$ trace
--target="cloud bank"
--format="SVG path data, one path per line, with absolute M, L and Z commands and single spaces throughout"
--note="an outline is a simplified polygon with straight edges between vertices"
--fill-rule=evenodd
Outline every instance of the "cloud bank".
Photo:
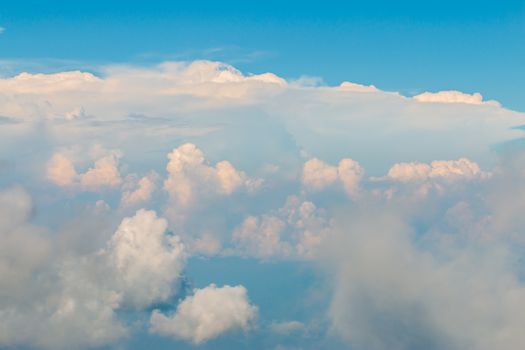
M 292 334 L 312 348 L 304 325 L 316 324 L 320 335 L 356 349 L 511 349 L 523 347 L 522 327 L 525 301 L 522 277 L 523 219 L 523 129 L 525 115 L 476 94 L 455 91 L 427 92 L 411 97 L 347 81 L 335 87 L 287 80 L 270 73 L 250 74 L 218 61 L 168 62 L 149 67 L 107 66 L 89 72 L 26 73 L 0 78 L 0 346 L 27 346 L 46 348 L 122 347 L 126 338 L 149 329 L 149 337 L 167 337 L 199 345 L 228 333 L 257 337 L 268 329 L 274 337 Z M 251 302 L 242 280 L 219 287 L 210 280 L 195 289 L 185 271 L 194 258 L 214 263 L 223 259 L 260 260 L 266 263 L 307 263 L 321 271 L 327 282 L 317 293 L 326 296 L 327 311 L 316 320 L 297 319 L 282 309 L 282 317 L 261 320 L 263 327 L 257 330 L 256 318 L 269 315 Z M 276 323 L 275 319 L 295 321 Z

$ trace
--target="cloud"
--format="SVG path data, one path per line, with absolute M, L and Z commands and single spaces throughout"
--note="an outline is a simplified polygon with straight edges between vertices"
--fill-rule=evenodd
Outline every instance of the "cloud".
M 202 289 L 195 289 L 193 295 L 187 297 L 179 304 L 175 313 L 171 316 L 167 316 L 158 311 L 153 312 L 150 321 L 150 331 L 161 335 L 174 337 L 189 341 L 195 344 L 200 344 L 212 339 L 228 331 L 239 330 L 247 331 L 257 316 L 257 308 L 249 302 L 246 289 L 242 286 L 230 286 L 218 287 L 212 284 Z
M 185 251 L 179 237 L 166 234 L 167 224 L 166 219 L 158 218 L 155 212 L 141 209 L 132 217 L 123 219 L 117 230 L 109 242 L 107 247 L 101 254 L 106 258 L 114 274 L 115 289 L 122 294 L 123 302 L 137 308 L 144 308 L 152 304 L 168 300 L 177 289 L 177 282 L 185 265 Z
M 76 180 L 78 175 L 75 168 L 73 163 L 66 155 L 59 153 L 55 153 L 52 157 L 48 163 L 47 168 L 47 177 L 50 181 L 59 186 L 72 186 Z
M 344 91 L 361 92 L 379 92 L 379 90 L 373 85 L 365 85 L 344 81 L 346 82 L 342 82 L 339 86 L 339 89 Z
M 0 346 L 27 346 L 57 348 L 105 346 L 137 331 L 141 325 L 130 325 L 130 319 L 147 317 L 152 307 L 164 307 L 151 317 L 151 331 L 199 343 L 232 329 L 243 329 L 255 316 L 245 292 L 222 292 L 226 287 L 197 289 L 173 314 L 166 310 L 175 305 L 188 255 L 247 256 L 262 259 L 308 260 L 308 264 L 325 267 L 333 289 L 330 312 L 331 326 L 354 348 L 446 349 L 521 348 L 523 344 L 517 325 L 523 325 L 521 267 L 523 212 L 523 162 L 507 160 L 509 147 L 519 149 L 525 115 L 485 100 L 480 95 L 455 92 L 420 95 L 413 98 L 348 81 L 338 86 L 287 81 L 272 74 L 245 74 L 222 62 L 170 62 L 150 67 L 119 66 L 99 67 L 97 74 L 78 71 L 39 74 L 25 73 L 0 79 L 0 116 L 5 116 L 0 131 L 0 163 L 11 165 L 2 175 L 1 184 L 19 182 L 35 189 L 33 198 L 17 186 L 0 191 Z M 203 301 L 203 291 L 233 299 L 246 310 L 235 322 L 226 302 Z M 198 328 L 210 311 L 218 322 Z M 147 204 L 163 212 L 164 220 L 151 211 L 137 209 Z M 39 186 L 42 176 L 58 186 Z M 52 233 L 32 221 L 54 228 Z M 156 191 L 162 177 L 164 191 Z M 291 324 L 276 328 L 291 329 L 298 325 Z M 88 206 L 90 215 L 78 214 Z
M 466 158 L 461 158 L 457 160 L 434 160 L 430 164 L 417 162 L 401 163 L 395 163 L 384 177 L 370 177 L 371 182 L 389 182 L 391 186 L 385 193 L 388 198 L 397 195 L 401 192 L 405 194 L 414 194 L 418 197 L 425 197 L 431 192 L 442 193 L 450 191 L 458 190 L 458 186 L 463 186 L 469 183 L 473 183 L 487 180 L 492 176 L 492 172 L 482 171 L 478 164 Z
M 122 182 L 118 167 L 118 161 L 119 155 L 114 153 L 108 154 L 96 160 L 93 167 L 90 168 L 83 173 L 78 174 L 72 161 L 66 154 L 60 153 L 55 153 L 49 161 L 47 165 L 47 179 L 57 185 L 63 187 L 67 187 L 78 188 L 85 191 L 97 191 L 105 188 L 118 187 Z
M 117 166 L 118 166 L 117 157 L 110 155 L 97 160 L 92 168 L 88 169 L 86 172 L 79 175 L 80 186 L 89 190 L 96 190 L 102 187 L 114 187 L 120 185 L 121 181 L 122 181 Z
M 283 322 L 273 322 L 270 326 L 271 330 L 276 333 L 283 334 L 288 334 L 300 331 L 302 331 L 305 329 L 305 325 L 301 322 L 297 321 L 285 321 Z
M 32 345 L 38 347 L 60 349 L 75 347 L 97 346 L 113 342 L 126 334 L 126 330 L 116 319 L 113 309 L 118 301 L 115 293 L 102 289 L 83 278 L 87 270 L 81 270 L 82 274 L 77 273 L 79 266 L 85 266 L 80 259 L 70 266 L 63 260 L 57 259 L 54 243 L 46 231 L 29 223 L 32 201 L 28 193 L 18 186 L 0 192 L 0 309 L 0 345 L 10 347 L 20 345 Z
M 241 251 L 245 254 L 262 257 L 268 257 L 274 255 L 281 255 L 286 256 L 290 254 L 291 248 L 288 243 L 281 241 L 282 232 L 285 227 L 285 223 L 277 217 L 269 216 L 264 216 L 260 218 L 252 216 L 248 216 L 243 222 L 233 233 L 233 241 L 237 246 L 241 247 Z
M 525 287 L 511 267 L 513 259 L 511 252 L 505 244 L 488 243 L 484 245 L 470 244 L 462 247 L 454 245 L 427 245 L 418 244 L 411 228 L 394 210 L 361 211 L 341 220 L 327 257 L 334 264 L 336 275 L 330 314 L 334 330 L 354 347 L 377 350 L 386 349 L 470 349 L 521 348 L 525 342 L 521 328 L 525 303 Z
M 490 173 L 481 171 L 479 165 L 469 159 L 463 158 L 456 160 L 437 160 L 433 161 L 429 164 L 415 162 L 409 163 L 397 163 L 390 168 L 385 178 L 394 181 L 404 182 L 423 181 L 430 179 L 442 179 L 452 181 L 464 179 L 469 180 L 479 178 L 486 178 L 490 176 Z
M 328 164 L 316 158 L 313 158 L 304 163 L 303 169 L 302 180 L 303 185 L 310 191 L 320 191 L 338 181 L 340 181 L 346 193 L 351 197 L 357 196 L 359 192 L 359 185 L 364 173 L 364 170 L 358 162 L 348 158 L 342 159 L 337 167 Z
M 116 314 L 120 310 L 143 310 L 154 303 L 167 301 L 178 289 L 178 281 L 185 263 L 184 249 L 178 237 L 166 233 L 166 220 L 158 218 L 153 211 L 139 210 L 133 217 L 125 218 L 102 250 L 82 255 L 75 255 L 73 251 L 68 251 L 66 255 L 59 254 L 57 242 L 42 229 L 27 223 L 32 209 L 31 198 L 22 188 L 15 187 L 0 192 L 0 345 L 9 347 L 13 346 L 30 345 L 40 348 L 59 349 L 95 347 L 111 344 L 129 334 L 128 325 Z
M 492 100 L 487 101 L 483 99 L 482 95 L 478 93 L 469 94 L 458 91 L 452 90 L 447 91 L 431 92 L 425 92 L 421 94 L 415 96 L 412 98 L 419 102 L 442 103 L 459 103 L 480 105 L 485 104 L 495 106 L 500 106 L 499 102 Z
M 4 27 L 0 27 L 0 34 L 4 33 L 5 32 L 5 28 Z
M 127 177 L 124 186 L 124 190 L 122 194 L 121 201 L 121 206 L 126 207 L 133 206 L 150 200 L 152 195 L 156 188 L 156 182 L 158 181 L 159 175 L 153 171 L 139 180 L 134 176 Z
M 220 161 L 214 166 L 208 164 L 205 159 L 202 151 L 193 144 L 187 143 L 178 147 L 168 154 L 169 161 L 166 168 L 168 172 L 168 176 L 164 183 L 164 188 L 168 193 L 175 209 L 179 209 L 189 208 L 196 205 L 205 200 L 215 196 L 228 196 L 238 190 L 243 189 L 247 191 L 255 191 L 261 184 L 261 180 L 248 178 L 245 173 L 234 168 L 232 164 L 228 161 Z
M 261 216 L 249 216 L 233 231 L 232 240 L 235 247 L 234 253 L 243 256 L 253 256 L 265 259 L 270 257 L 287 258 L 305 258 L 309 259 L 315 257 L 319 248 L 327 233 L 330 223 L 324 210 L 317 208 L 313 202 L 303 200 L 296 196 L 289 196 L 284 206 Z

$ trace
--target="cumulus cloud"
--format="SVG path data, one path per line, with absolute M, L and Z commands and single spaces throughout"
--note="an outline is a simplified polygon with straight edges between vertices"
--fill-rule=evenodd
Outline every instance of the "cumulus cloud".
M 268 257 L 274 255 L 283 255 L 285 256 L 290 254 L 291 248 L 288 243 L 282 241 L 281 236 L 285 227 L 285 223 L 277 217 L 269 216 L 264 216 L 260 218 L 252 216 L 248 216 L 240 226 L 233 231 L 233 242 L 242 249 L 241 250 L 244 254 L 262 257 Z
M 282 258 L 290 257 L 297 258 L 312 258 L 316 256 L 319 247 L 327 234 L 330 223 L 324 210 L 317 208 L 313 202 L 303 200 L 296 196 L 289 196 L 284 206 L 276 210 L 260 216 L 249 216 L 233 231 L 232 238 L 235 248 L 235 253 L 244 256 L 255 256 L 261 258 L 277 257 Z
M 172 202 L 176 207 L 185 208 L 193 206 L 202 198 L 209 198 L 215 196 L 227 196 L 238 190 L 243 189 L 249 191 L 254 191 L 260 186 L 261 180 L 249 178 L 244 172 L 236 170 L 229 161 L 220 161 L 214 166 L 208 164 L 205 159 L 203 152 L 193 144 L 187 143 L 178 147 L 168 154 L 169 161 L 166 168 L 168 172 L 168 176 L 164 183 L 164 188 L 168 193 Z
M 372 182 L 384 181 L 390 182 L 391 186 L 385 193 L 387 197 L 391 197 L 400 191 L 407 191 L 417 196 L 424 197 L 432 191 L 439 193 L 456 190 L 461 186 L 473 182 L 477 182 L 489 179 L 492 175 L 491 172 L 482 171 L 478 164 L 466 158 L 461 158 L 457 160 L 434 160 L 430 164 L 417 162 L 401 163 L 394 164 L 388 171 L 387 175 L 382 177 L 371 177 Z M 402 185 L 400 188 L 398 184 Z
M 124 188 L 121 199 L 121 206 L 127 207 L 139 204 L 151 200 L 152 195 L 156 188 L 156 182 L 158 181 L 159 175 L 153 171 L 145 176 L 137 180 L 136 176 L 131 176 L 127 177 L 124 186 Z
M 434 160 L 430 164 L 414 162 L 410 163 L 398 163 L 392 166 L 389 170 L 386 178 L 391 180 L 400 182 L 423 181 L 430 179 L 443 179 L 451 181 L 464 179 L 469 180 L 477 178 L 485 178 L 489 176 L 489 173 L 481 171 L 479 165 L 469 159 L 463 158 L 456 160 Z
M 112 223 L 106 233 L 96 225 L 70 229 L 86 243 L 71 247 L 61 233 L 59 242 L 44 229 L 31 224 L 32 200 L 20 187 L 0 192 L 0 346 L 31 346 L 53 348 L 99 346 L 116 341 L 133 330 L 119 314 L 174 301 L 187 255 L 247 255 L 259 258 L 310 259 L 331 267 L 326 276 L 333 276 L 334 297 L 329 315 L 333 326 L 354 348 L 445 349 L 522 348 L 519 332 L 522 298 L 521 268 L 510 260 L 520 258 L 523 224 L 523 166 L 497 162 L 496 154 L 520 143 L 505 143 L 523 135 L 524 114 L 506 109 L 477 95 L 458 92 L 425 93 L 412 98 L 349 82 L 333 87 L 299 81 L 291 84 L 272 74 L 245 74 L 222 62 L 170 62 L 150 67 L 115 66 L 99 68 L 100 75 L 78 71 L 43 74 L 24 73 L 0 79 L 0 163 L 13 164 L 2 173 L 2 182 L 20 181 L 34 188 L 35 178 L 42 176 L 41 156 L 55 150 L 44 173 L 58 187 L 44 186 L 38 190 L 38 221 L 57 227 L 66 219 L 75 223 L 76 208 L 85 206 L 87 200 L 97 201 L 90 220 L 98 223 L 104 215 Z M 199 292 L 224 290 L 208 287 L 187 298 L 173 315 L 157 311 L 151 319 L 151 331 L 199 343 L 212 338 L 227 330 L 243 328 L 249 313 L 233 323 L 222 302 L 203 302 Z M 161 173 L 167 150 L 171 149 L 162 188 L 153 204 L 165 209 L 169 222 L 146 210 L 120 221 L 122 213 L 151 201 L 159 181 L 152 171 Z M 96 143 L 126 153 L 126 164 L 120 164 L 120 153 L 104 151 L 88 152 Z M 184 217 L 183 243 L 166 228 L 177 227 L 179 215 Z M 348 224 L 334 230 L 333 214 L 348 213 Z M 198 310 L 204 304 L 218 321 L 211 326 Z M 382 210 L 395 208 L 394 219 L 384 218 Z M 350 198 L 332 197 L 339 190 Z M 302 162 L 312 153 L 319 157 Z M 449 159 L 424 163 L 427 159 Z M 337 164 L 323 161 L 340 159 Z
M 378 92 L 379 90 L 373 85 L 364 85 L 356 83 L 345 81 L 346 82 L 342 82 L 339 86 L 339 89 L 344 91 L 361 92 Z
M 109 242 L 107 247 L 101 254 L 107 258 L 111 268 L 114 272 L 115 289 L 121 293 L 123 302 L 137 308 L 143 308 L 154 303 L 168 300 L 177 289 L 176 283 L 185 264 L 185 255 L 184 248 L 178 236 L 166 234 L 167 222 L 164 218 L 158 218 L 155 212 L 141 209 L 132 217 L 124 219 Z
M 337 167 L 328 164 L 316 158 L 313 158 L 304 163 L 303 169 L 302 180 L 303 185 L 310 191 L 320 191 L 338 181 L 342 184 L 345 191 L 349 196 L 354 197 L 358 195 L 360 182 L 364 174 L 364 170 L 358 162 L 349 158 L 342 159 Z
M 84 263 L 80 260 L 71 266 L 63 260 L 58 260 L 53 251 L 53 242 L 44 230 L 29 223 L 32 206 L 31 197 L 23 189 L 16 187 L 0 191 L 0 281 L 0 345 L 9 347 L 23 345 L 57 349 L 75 347 L 98 346 L 113 342 L 127 332 L 116 318 L 113 309 L 119 301 L 115 293 L 100 288 L 82 277 L 88 270 L 82 270 L 83 274 L 71 273 Z
M 52 182 L 59 186 L 72 186 L 76 180 L 78 175 L 75 168 L 73 163 L 66 155 L 59 153 L 55 153 L 52 157 L 48 163 L 47 168 L 47 178 Z
M 167 316 L 158 311 L 153 312 L 150 321 L 150 331 L 156 333 L 189 341 L 195 344 L 200 344 L 217 337 L 223 333 L 235 330 L 242 330 L 247 331 L 257 316 L 257 307 L 249 303 L 246 289 L 242 285 L 218 287 L 212 284 L 202 289 L 195 289 L 193 295 L 187 297 L 179 304 L 175 313 Z
M 47 178 L 52 182 L 58 186 L 65 187 L 78 188 L 82 190 L 93 191 L 97 191 L 104 188 L 118 187 L 122 182 L 118 166 L 118 154 L 108 154 L 96 160 L 93 167 L 90 168 L 83 173 L 78 174 L 76 170 L 73 162 L 66 154 L 60 153 L 55 153 L 49 161 L 47 165 Z
M 132 217 L 124 219 L 103 250 L 83 255 L 66 254 L 68 255 L 50 254 L 57 245 L 44 230 L 28 223 L 32 207 L 31 198 L 23 189 L 14 187 L 0 192 L 0 296 L 0 346 L 32 345 L 41 348 L 60 349 L 105 346 L 129 334 L 128 327 L 116 314 L 121 308 L 141 310 L 154 303 L 166 301 L 178 290 L 178 281 L 185 262 L 185 253 L 178 237 L 166 233 L 167 222 L 151 211 L 140 210 Z
M 97 160 L 92 168 L 88 169 L 86 172 L 79 175 L 80 186 L 89 190 L 96 190 L 104 186 L 113 187 L 120 185 L 122 180 L 121 179 L 118 168 L 118 162 L 116 156 L 110 155 Z
M 483 99 L 482 95 L 478 93 L 469 94 L 458 91 L 452 90 L 447 91 L 431 92 L 425 92 L 421 94 L 415 96 L 412 98 L 420 102 L 445 103 L 456 103 L 473 104 L 478 105 L 485 104 L 495 106 L 501 106 L 497 101 L 491 100 L 487 101 Z

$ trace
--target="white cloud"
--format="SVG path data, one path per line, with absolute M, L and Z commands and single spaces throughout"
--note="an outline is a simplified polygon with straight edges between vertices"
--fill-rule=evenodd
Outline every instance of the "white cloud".
M 337 167 L 328 164 L 316 158 L 313 158 L 304 163 L 303 170 L 302 180 L 303 184 L 313 191 L 319 191 L 332 184 L 338 179 Z
M 500 106 L 498 102 L 493 100 L 485 101 L 480 93 L 475 93 L 471 94 L 465 93 L 458 91 L 452 90 L 447 91 L 431 92 L 425 92 L 421 94 L 414 96 L 413 99 L 420 102 L 443 103 L 456 103 L 473 104 L 478 105 L 485 104 L 495 106 Z
M 269 257 L 275 255 L 288 256 L 291 252 L 291 248 L 289 244 L 281 240 L 281 236 L 285 227 L 285 223 L 277 217 L 271 216 L 262 216 L 261 218 L 250 216 L 245 219 L 241 225 L 234 230 L 232 238 L 234 243 L 239 247 L 240 252 L 247 255 L 262 257 Z
M 159 175 L 153 171 L 139 180 L 137 180 L 135 176 L 128 176 L 125 181 L 124 188 L 121 199 L 121 206 L 127 207 L 139 204 L 150 200 L 152 195 L 156 188 L 156 182 L 158 181 Z
M 110 343 L 125 335 L 126 330 L 115 317 L 113 310 L 118 302 L 118 296 L 114 293 L 101 288 L 84 277 L 89 270 L 80 267 L 87 267 L 81 258 L 70 265 L 56 256 L 54 243 L 44 230 L 28 223 L 32 207 L 31 197 L 23 189 L 16 187 L 0 191 L 0 346 L 11 347 L 21 345 L 32 345 L 40 348 L 65 349 L 74 346 L 81 347 L 98 346 Z
M 38 346 L 52 348 L 99 346 L 116 341 L 133 330 L 118 315 L 121 309 L 131 312 L 174 300 L 186 254 L 241 254 L 264 258 L 317 259 L 325 254 L 335 258 L 329 276 L 336 276 L 331 318 L 335 329 L 353 343 L 379 349 L 387 343 L 393 348 L 482 348 L 520 348 L 524 346 L 517 326 L 522 324 L 522 285 L 507 257 L 521 249 L 524 208 L 520 201 L 523 166 L 503 164 L 490 173 L 480 169 L 494 169 L 497 145 L 523 135 L 524 114 L 503 108 L 475 94 L 453 93 L 423 94 L 412 98 L 353 83 L 332 87 L 298 82 L 291 84 L 272 74 L 248 75 L 220 62 L 165 63 L 154 67 L 106 66 L 100 76 L 83 72 L 62 72 L 54 74 L 24 74 L 0 79 L 0 116 L 5 116 L 0 132 L 0 162 L 14 165 L 1 174 L 35 188 L 43 173 L 41 155 L 57 149 L 44 173 L 52 183 L 73 191 L 59 191 L 50 185 L 38 189 L 38 221 L 58 224 L 71 220 L 75 234 L 52 235 L 31 224 L 31 198 L 20 188 L 0 193 L 0 346 Z M 198 312 L 178 311 L 173 315 L 154 314 L 151 330 L 201 343 L 227 329 L 244 327 L 225 320 L 197 332 L 193 325 L 205 323 Z M 122 213 L 150 201 L 157 186 L 151 168 L 160 173 L 166 152 L 179 144 L 170 154 L 164 186 L 168 196 L 158 192 L 159 205 L 167 211 L 170 227 L 176 227 L 177 214 L 184 216 L 184 245 L 166 229 L 168 222 L 145 210 L 125 219 L 111 237 Z M 85 205 L 86 198 L 96 200 L 91 221 L 110 221 L 105 229 L 75 226 L 74 209 Z M 416 222 L 419 230 L 413 238 L 391 221 L 384 221 L 375 208 L 397 208 L 403 221 Z M 333 230 L 332 214 L 342 212 L 352 218 L 344 235 Z M 119 164 L 120 154 L 91 148 L 96 144 L 126 152 L 126 165 Z M 330 198 L 336 191 L 317 192 L 330 187 L 346 192 L 352 200 Z M 183 302 L 190 311 L 203 304 L 196 294 Z M 385 174 L 388 165 L 396 163 L 384 177 L 363 180 L 365 166 L 368 174 Z M 120 210 L 112 211 L 107 203 L 117 206 L 118 194 L 105 188 L 122 189 Z M 512 249 L 502 248 L 504 239 L 517 244 Z M 355 210 L 366 207 L 362 224 Z M 231 317 L 230 312 L 216 311 L 220 319 Z M 319 159 L 343 159 L 331 165 Z M 304 155 L 318 155 L 303 165 Z M 423 163 L 427 159 L 457 159 Z M 78 195 L 81 190 L 96 191 L 88 195 Z M 262 175 L 266 176 L 264 188 L 260 189 Z M 215 302 L 209 310 L 225 306 Z M 350 154 L 362 164 L 344 157 Z M 78 240 L 73 249 L 69 240 Z
M 93 167 L 89 168 L 83 173 L 77 173 L 73 162 L 66 154 L 60 153 L 55 153 L 47 164 L 47 178 L 52 182 L 58 186 L 65 187 L 78 188 L 85 191 L 97 191 L 105 188 L 118 187 L 122 182 L 118 166 L 118 161 L 119 155 L 116 153 L 110 153 L 96 160 Z
M 247 331 L 257 316 L 257 308 L 249 302 L 246 289 L 242 286 L 230 286 L 218 287 L 212 284 L 202 289 L 195 289 L 193 295 L 187 297 L 179 304 L 175 313 L 171 316 L 167 316 L 158 311 L 154 311 L 150 320 L 150 331 L 161 335 L 174 337 L 189 341 L 195 344 L 201 344 L 226 332 L 236 330 L 242 330 Z
M 4 27 L 0 27 L 0 34 L 4 33 L 5 32 L 5 28 Z
M 115 289 L 122 294 L 123 302 L 138 308 L 143 308 L 154 303 L 168 300 L 178 288 L 176 283 L 180 276 L 185 263 L 185 251 L 179 237 L 167 234 L 167 220 L 157 217 L 155 212 L 141 209 L 132 217 L 123 220 L 102 254 L 109 260 L 110 267 L 114 270 Z
M 430 164 L 413 162 L 411 163 L 397 163 L 390 168 L 385 179 L 402 182 L 423 181 L 430 179 L 442 179 L 451 181 L 464 179 L 469 180 L 479 178 L 485 178 L 491 175 L 482 171 L 477 163 L 465 158 L 461 158 L 457 160 L 434 160 Z
M 379 92 L 379 90 L 373 85 L 364 85 L 346 81 L 340 84 L 339 89 L 339 90 L 355 92 Z
M 59 186 L 72 186 L 76 180 L 78 175 L 75 168 L 73 163 L 66 155 L 59 153 L 55 153 L 52 157 L 48 163 L 47 168 L 47 177 L 50 181 Z
M 261 258 L 277 257 L 282 258 L 290 257 L 297 258 L 312 258 L 317 255 L 319 247 L 325 238 L 330 224 L 324 211 L 316 207 L 314 203 L 302 200 L 296 196 L 288 196 L 285 205 L 277 210 L 261 216 L 249 216 L 233 231 L 232 238 L 235 248 L 234 253 L 245 256 L 253 256 Z
M 201 150 L 191 143 L 187 143 L 178 147 L 168 154 L 169 161 L 166 168 L 168 172 L 168 176 L 164 183 L 164 188 L 168 193 L 172 202 L 176 209 L 184 209 L 198 204 L 199 200 L 216 196 L 228 196 L 238 190 L 243 189 L 250 191 L 256 190 L 260 184 L 260 180 L 248 178 L 245 173 L 234 168 L 230 162 L 226 161 L 219 162 L 214 166 L 208 165 Z
M 0 192 L 0 345 L 9 347 L 27 345 L 40 348 L 59 349 L 98 347 L 113 343 L 130 333 L 127 326 L 117 315 L 117 310 L 122 308 L 142 310 L 154 303 L 165 301 L 178 291 L 178 281 L 185 262 L 185 253 L 178 237 L 166 233 L 166 221 L 157 217 L 154 212 L 139 210 L 135 216 L 124 219 L 104 250 L 83 255 L 76 255 L 69 251 L 64 255 L 59 254 L 58 245 L 45 231 L 28 223 L 32 207 L 31 198 L 23 189 L 14 187 Z
M 466 185 L 478 183 L 488 179 L 492 176 L 491 172 L 482 171 L 477 163 L 465 158 L 461 158 L 457 160 L 437 160 L 433 161 L 429 164 L 416 162 L 402 163 L 394 164 L 389 170 L 386 176 L 380 177 L 370 177 L 371 183 L 385 181 L 391 185 L 383 194 L 390 198 L 401 195 L 406 194 L 415 198 L 424 198 L 430 193 L 434 193 L 443 194 L 449 192 L 457 191 L 461 188 L 465 188 Z M 382 191 L 375 188 L 374 193 L 379 193 Z
M 360 182 L 364 174 L 364 170 L 357 161 L 348 158 L 342 159 L 337 167 L 336 166 L 332 166 L 316 158 L 313 158 L 304 163 L 303 169 L 302 180 L 303 185 L 310 191 L 320 191 L 338 181 L 340 181 L 345 191 L 350 197 L 354 197 L 359 194 Z
M 90 190 L 96 190 L 103 187 L 115 187 L 120 185 L 122 181 L 118 168 L 118 161 L 116 157 L 112 155 L 109 155 L 95 161 L 94 167 L 90 168 L 86 172 L 79 175 L 80 187 Z

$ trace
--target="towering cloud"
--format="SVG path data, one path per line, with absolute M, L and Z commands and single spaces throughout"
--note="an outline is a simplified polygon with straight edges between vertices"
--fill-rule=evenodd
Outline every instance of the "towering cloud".
M 209 165 L 205 160 L 203 152 L 193 144 L 187 143 L 178 147 L 168 154 L 169 161 L 167 166 L 168 176 L 164 183 L 164 188 L 168 193 L 175 206 L 183 208 L 187 208 L 198 204 L 199 200 L 203 200 L 215 196 L 227 196 L 240 189 L 251 191 L 255 190 L 260 184 L 260 180 L 248 178 L 245 173 L 234 168 L 232 164 L 228 161 L 223 161 L 219 162 L 214 166 Z

